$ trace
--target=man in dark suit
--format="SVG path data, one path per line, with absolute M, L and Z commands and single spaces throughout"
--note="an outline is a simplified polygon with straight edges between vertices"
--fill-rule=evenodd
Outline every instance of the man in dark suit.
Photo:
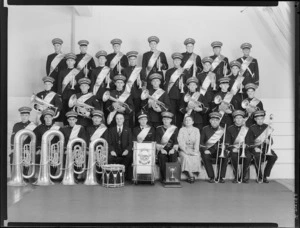
M 109 129 L 109 137 L 108 139 L 109 147 L 108 164 L 123 164 L 125 167 L 125 179 L 129 181 L 133 180 L 132 179 L 132 167 L 131 167 L 133 159 L 132 150 L 133 145 L 132 140 L 132 134 L 130 128 L 129 128 L 124 125 L 124 121 L 125 119 L 123 114 L 121 113 L 117 113 L 116 116 L 116 123 L 117 125 Z

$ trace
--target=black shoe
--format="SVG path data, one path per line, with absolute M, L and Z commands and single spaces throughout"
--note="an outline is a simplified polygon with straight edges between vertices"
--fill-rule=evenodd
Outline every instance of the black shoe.
M 219 183 L 225 183 L 225 180 L 222 178 L 220 178 Z
M 267 177 L 264 177 L 263 179 L 263 183 L 269 183 L 269 180 L 267 180 Z
M 210 183 L 215 183 L 215 182 L 214 178 L 211 178 L 207 181 Z
M 249 183 L 249 179 L 243 179 L 242 183 L 244 183 L 248 184 Z
M 237 178 L 233 179 L 232 183 L 238 183 L 236 179 Z

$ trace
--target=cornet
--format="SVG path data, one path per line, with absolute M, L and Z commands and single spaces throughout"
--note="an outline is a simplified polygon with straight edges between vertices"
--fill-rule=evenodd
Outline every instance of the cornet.
M 75 94 L 70 97 L 69 102 L 68 104 L 71 109 L 73 106 L 73 110 L 81 116 L 88 117 L 85 114 L 88 112 L 90 112 L 94 110 L 94 107 L 79 101 L 78 100 L 76 97 L 76 95 Z M 82 112 L 82 109 L 84 109 L 84 112 Z M 90 118 L 89 116 L 88 118 Z
M 167 108 L 164 103 L 154 98 L 150 95 L 149 96 L 149 92 L 147 89 L 145 90 L 141 93 L 141 100 L 149 99 L 154 101 L 155 104 L 166 110 L 167 110 Z
M 37 96 L 34 92 L 33 95 L 31 97 L 31 103 L 34 103 L 33 109 L 39 113 L 43 113 L 41 112 L 49 108 L 55 109 L 55 114 L 54 118 L 57 118 L 59 115 L 58 108 L 56 107 L 52 104 L 46 102 L 42 99 L 38 97 Z
M 103 95 L 102 99 L 104 103 L 105 102 L 108 100 L 110 100 L 116 102 L 121 106 L 130 110 L 130 109 L 129 105 L 124 102 L 122 102 L 115 98 L 111 96 L 110 97 L 110 92 L 108 91 L 106 91 Z

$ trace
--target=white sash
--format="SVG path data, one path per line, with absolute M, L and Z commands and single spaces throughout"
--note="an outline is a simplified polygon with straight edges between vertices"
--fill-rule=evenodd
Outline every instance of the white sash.
M 56 93 L 52 91 L 48 93 L 43 100 L 48 103 L 50 104 L 50 103 L 56 94 Z
M 35 126 L 37 125 L 32 122 L 30 122 L 24 129 L 33 131 L 37 126 Z M 28 137 L 27 135 L 24 139 L 24 142 Z
M 79 61 L 76 68 L 79 70 L 82 70 L 85 66 L 92 58 L 92 56 L 88 54 L 84 54 L 86 55 L 80 60 L 80 63 Z
M 123 57 L 123 53 L 119 52 L 120 53 L 117 53 L 111 61 L 110 64 L 110 68 L 112 69 L 116 68 L 115 67 L 121 59 Z
M 238 75 L 236 79 L 235 80 L 234 84 L 233 84 L 230 92 L 234 95 L 236 94 L 242 85 L 243 79 L 244 81 L 244 76 Z
M 224 134 L 224 129 L 222 127 L 218 127 L 220 128 L 209 138 L 205 144 L 205 146 L 207 149 L 213 146 L 216 142 L 220 140 L 220 139 Z
M 53 60 L 52 61 L 50 67 L 50 71 L 48 75 L 48 76 L 51 75 L 52 71 L 53 72 L 60 62 L 65 56 L 65 54 L 57 54 Z
M 137 79 L 142 69 L 141 67 L 135 67 L 126 83 L 125 90 L 126 91 L 129 93 L 131 92 L 131 89 L 134 83 Z
M 190 69 L 192 65 L 196 62 L 197 55 L 194 53 L 192 53 L 192 54 L 184 65 L 183 68 L 186 69 Z
M 106 130 L 108 128 L 103 124 L 101 124 L 98 128 L 93 134 L 90 139 L 91 142 L 95 140 L 96 139 L 101 138 L 101 137 Z
M 56 125 L 52 125 L 52 127 L 48 130 L 59 130 L 60 128 L 60 126 Z
M 268 126 L 267 127 L 254 141 L 254 146 L 257 146 L 263 143 L 274 130 L 272 127 Z
M 232 91 L 229 92 L 228 91 L 224 97 L 223 101 L 220 103 L 223 104 L 225 103 L 230 104 L 231 101 L 234 95 L 230 92 Z M 221 121 L 225 113 L 224 110 L 219 110 L 219 112 L 220 112 L 222 116 L 220 120 Z
M 202 85 L 200 89 L 200 93 L 203 95 L 205 95 L 209 86 L 211 85 L 211 83 L 215 82 L 216 78 L 215 79 L 215 74 L 210 71 L 207 75 L 202 84 Z
M 146 69 L 146 75 L 148 76 L 149 73 L 152 69 L 159 56 L 161 52 L 159 51 L 155 52 L 154 51 L 151 57 L 148 62 L 148 65 Z
M 81 125 L 75 125 L 72 129 L 69 139 L 68 143 L 69 142 L 73 139 L 76 138 L 77 138 L 81 128 Z
M 73 68 L 65 77 L 63 80 L 62 85 L 62 92 L 64 91 L 66 87 L 71 81 L 72 80 L 76 81 L 75 80 L 75 76 L 81 71 L 77 70 L 79 69 Z
M 100 87 L 107 75 L 110 71 L 110 68 L 106 66 L 105 65 L 99 73 L 96 80 L 95 84 L 93 88 L 93 94 L 96 95 Z
M 212 71 L 223 61 L 225 57 L 223 55 L 219 55 L 221 56 L 216 57 L 213 62 L 212 65 L 211 71 L 212 69 Z
M 249 56 L 245 59 L 244 61 L 242 57 L 241 59 L 243 62 L 241 66 L 240 73 L 242 75 L 244 74 L 247 69 L 253 78 L 254 75 L 249 68 L 249 66 L 253 60 L 253 57 Z
M 125 103 L 125 102 L 130 95 L 130 93 L 128 93 L 125 89 L 124 91 L 119 97 L 117 100 L 123 103 Z M 110 124 L 117 112 L 115 109 L 114 111 L 110 112 L 107 118 L 107 123 Z
M 181 73 L 178 68 L 171 76 L 168 86 L 167 91 L 167 93 L 169 93 L 171 89 L 179 77 L 180 77 Z
M 175 125 L 171 125 L 165 132 L 161 139 L 161 143 L 163 146 L 164 148 L 168 143 L 168 142 L 173 134 L 177 127 Z
M 245 137 L 247 133 L 249 128 L 245 126 L 242 126 L 233 144 L 236 147 L 240 144 L 244 142 L 245 141 Z
M 137 136 L 137 140 L 143 142 L 146 137 L 151 129 L 152 128 L 148 126 L 144 128 Z
M 84 102 L 93 96 L 93 95 L 90 91 L 89 93 L 82 95 L 79 99 L 78 97 L 78 102 L 84 103 Z

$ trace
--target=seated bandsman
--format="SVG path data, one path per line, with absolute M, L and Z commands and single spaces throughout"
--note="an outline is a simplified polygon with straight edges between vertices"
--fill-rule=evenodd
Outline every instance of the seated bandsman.
M 259 86 L 259 72 L 258 63 L 257 59 L 256 59 L 251 56 L 250 55 L 250 50 L 252 47 L 253 46 L 249 43 L 244 43 L 239 47 L 241 48 L 243 53 L 243 57 L 237 59 L 237 61 L 241 63 L 241 69 L 240 74 L 245 77 L 244 82 L 246 84 L 250 83 L 254 83 L 255 85 Z
M 202 71 L 203 67 L 201 60 L 201 57 L 193 52 L 194 48 L 195 40 L 192 38 L 187 38 L 184 42 L 185 47 L 186 45 L 186 52 L 182 53 L 183 57 L 182 59 L 181 66 L 182 67 L 187 70 L 188 77 L 195 77 L 197 74 L 198 73 Z
M 188 116 L 192 116 L 194 123 L 194 127 L 197 127 L 201 133 L 202 128 L 206 125 L 206 120 L 204 115 L 206 115 L 207 114 L 209 109 L 208 104 L 206 99 L 200 92 L 196 91 L 198 84 L 198 80 L 196 77 L 192 77 L 188 79 L 186 83 L 189 91 L 181 98 L 180 112 Z
M 274 139 L 270 140 L 270 135 L 273 131 L 273 128 L 266 124 L 264 124 L 265 114 L 265 110 L 259 110 L 254 113 L 254 118 L 257 124 L 253 124 L 249 129 L 250 133 L 250 144 L 252 148 L 251 152 L 254 158 L 255 166 L 257 172 L 258 178 L 257 180 L 263 180 L 264 183 L 269 183 L 267 177 L 269 177 L 272 169 L 278 157 L 271 148 L 271 155 L 266 155 L 269 149 L 269 146 L 273 145 L 273 140 Z M 264 161 L 266 161 L 264 168 L 262 168 Z
M 181 53 L 173 53 L 172 56 L 174 67 L 166 71 L 165 78 L 164 90 L 166 91 L 170 100 L 170 111 L 174 114 L 174 118 L 173 120 L 175 125 L 179 128 L 182 126 L 183 118 L 183 114 L 179 111 L 180 107 L 180 102 L 182 95 L 184 92 L 184 86 L 188 77 L 187 71 L 183 71 L 185 70 L 180 66 L 183 57 Z
M 44 123 L 38 126 L 34 129 L 34 132 L 36 136 L 36 157 L 35 162 L 36 164 L 40 164 L 40 160 L 41 154 L 43 151 L 41 151 L 42 143 L 42 138 L 45 132 L 46 132 L 49 130 L 60 130 L 60 127 L 54 124 L 53 119 L 55 114 L 53 110 L 49 109 L 47 109 L 42 112 L 42 114 L 44 119 Z M 56 136 L 50 139 L 49 137 L 50 143 L 51 145 L 58 142 L 58 137 Z M 51 167 L 50 171 L 53 175 L 58 170 L 52 166 Z M 39 170 L 39 166 L 36 166 L 36 174 L 38 174 L 39 173 L 38 168 Z
M 95 62 L 92 56 L 87 53 L 87 52 L 89 41 L 85 40 L 80 40 L 78 43 L 80 51 L 80 53 L 76 55 L 76 68 L 86 76 L 84 77 L 89 77 L 90 79 L 91 71 L 95 68 L 96 68 Z
M 42 91 L 36 94 L 37 97 L 41 99 L 46 103 L 47 103 L 47 107 L 44 108 L 49 108 L 53 110 L 55 113 L 56 120 L 60 120 L 58 118 L 62 109 L 62 101 L 58 94 L 51 90 L 54 84 L 54 78 L 46 76 L 42 79 L 44 83 L 44 91 Z M 41 113 L 37 115 L 37 121 L 39 124 L 44 121 L 43 120 Z M 43 109 L 39 104 L 35 104 L 34 107 L 36 110 Z
M 131 51 L 126 54 L 129 61 L 129 66 L 124 69 L 124 75 L 126 78 L 126 82 L 125 89 L 130 93 L 131 93 L 134 106 L 133 118 L 130 118 L 130 126 L 137 126 L 138 124 L 137 118 L 136 118 L 141 108 L 141 102 L 142 82 L 142 77 L 143 77 L 141 73 L 142 68 L 137 66 L 137 58 L 138 52 L 134 51 Z M 133 120 L 134 122 L 136 124 L 133 124 Z
M 125 126 L 124 123 L 124 115 L 121 113 L 117 113 L 116 116 L 116 126 L 110 128 L 109 131 L 108 137 L 109 147 L 108 164 L 123 164 L 125 167 L 125 179 L 129 181 L 133 180 L 132 179 L 132 163 L 133 159 L 132 148 L 133 146 L 131 129 Z
M 86 126 L 92 125 L 91 116 L 91 112 L 93 109 L 97 109 L 101 110 L 103 108 L 102 106 L 102 102 L 99 102 L 93 94 L 94 93 L 88 92 L 90 87 L 91 80 L 88 78 L 83 78 L 78 81 L 78 82 L 80 86 L 81 93 L 74 94 L 71 98 L 70 96 L 69 107 L 71 108 L 75 106 L 79 115 L 78 118 L 78 124 L 83 126 L 84 127 L 88 127 Z
M 112 72 L 112 77 L 119 74 L 123 74 L 123 69 L 127 67 L 128 67 L 128 61 L 127 56 L 123 54 L 120 50 L 121 48 L 122 40 L 117 38 L 111 40 L 111 44 L 114 51 L 114 52 L 107 55 L 107 59 L 106 66 L 110 67 L 110 68 Z
M 148 39 L 149 45 L 151 50 L 143 54 L 142 63 L 143 73 L 145 76 L 145 80 L 143 84 L 147 87 L 147 89 L 151 88 L 151 81 L 149 77 L 151 74 L 156 73 L 163 75 L 163 71 L 161 70 L 166 70 L 168 69 L 168 65 L 165 53 L 157 50 L 157 46 L 159 42 L 160 41 L 158 37 L 154 36 L 150 36 Z M 162 82 L 161 86 L 164 84 Z
M 110 97 L 111 97 L 106 103 L 106 110 L 110 112 L 109 113 L 107 119 L 107 124 L 111 126 L 109 127 L 115 126 L 115 118 L 117 113 L 122 113 L 124 116 L 125 120 L 124 125 L 128 127 L 129 127 L 129 122 L 130 114 L 132 113 L 133 109 L 133 104 L 131 94 L 124 88 L 126 79 L 127 78 L 123 75 L 115 75 L 114 78 L 116 88 L 117 89 L 110 92 Z
M 67 65 L 67 69 L 61 71 L 58 76 L 58 94 L 61 95 L 63 107 L 61 113 L 61 117 L 62 115 L 64 125 L 67 125 L 67 120 L 65 114 L 69 111 L 69 107 L 68 104 L 69 100 L 72 95 L 77 93 L 81 91 L 80 90 L 77 81 L 85 76 L 82 72 L 75 68 L 76 59 L 76 55 L 73 53 L 69 53 L 65 55 L 65 57 Z
M 153 73 L 149 78 L 153 87 L 153 88 L 148 91 L 146 89 L 146 94 L 148 94 L 149 98 L 144 100 L 142 103 L 142 109 L 146 112 L 148 113 L 149 119 L 150 124 L 155 128 L 160 125 L 162 124 L 161 113 L 168 110 L 170 106 L 170 103 L 169 98 L 167 94 L 164 90 L 160 88 L 161 81 L 163 76 L 157 73 Z
M 226 124 L 228 128 L 233 123 L 232 116 L 232 112 L 237 108 L 238 104 L 236 97 L 230 92 L 228 91 L 229 85 L 229 80 L 231 80 L 227 77 L 222 77 L 224 78 L 219 79 L 219 85 L 221 89 L 221 91 L 215 94 L 214 101 L 212 105 L 212 111 L 216 111 L 222 113 L 220 114 L 222 115 L 220 124 L 223 128 Z
M 163 126 L 158 126 L 156 130 L 156 146 L 158 159 L 158 163 L 160 168 L 161 177 L 161 181 L 164 182 L 166 179 L 166 162 L 177 162 L 178 158 L 178 143 L 177 139 L 178 135 L 178 128 L 174 125 L 171 124 L 173 116 L 175 116 L 170 112 L 167 111 L 162 113 Z
M 202 72 L 197 74 L 196 76 L 199 82 L 198 87 L 198 89 L 202 95 L 204 95 L 210 107 L 213 101 L 214 95 L 216 93 L 217 89 L 216 75 L 211 70 L 211 65 L 213 61 L 210 57 L 204 57 L 202 60 L 203 66 L 203 70 Z
M 229 88 L 228 90 L 232 92 L 236 97 L 238 99 L 238 103 L 240 104 L 243 99 L 243 89 L 245 84 L 244 83 L 244 76 L 240 75 L 240 71 L 241 65 L 238 61 L 234 60 L 230 62 L 230 70 L 231 70 L 230 74 L 226 75 L 226 77 L 230 78 L 229 84 Z M 238 108 L 239 109 L 241 109 L 241 106 L 239 104 Z
M 15 123 L 12 130 L 11 139 L 11 153 L 9 154 L 10 160 L 10 164 L 12 169 L 13 162 L 13 160 L 14 146 L 15 136 L 17 132 L 24 129 L 33 131 L 37 126 L 32 122 L 29 120 L 30 116 L 30 113 L 32 109 L 29 107 L 24 106 L 24 107 L 19 108 L 18 111 L 20 112 L 21 122 L 19 122 Z M 31 140 L 30 137 L 28 137 L 24 140 L 24 144 L 29 144 Z M 28 169 L 27 170 L 26 168 L 22 170 L 24 171 L 22 172 L 27 172 Z M 26 169 L 26 171 L 24 170 Z
M 47 76 L 49 76 L 55 79 L 54 82 L 54 86 L 52 87 L 52 91 L 57 92 L 58 86 L 57 81 L 58 83 L 58 75 L 60 71 L 67 68 L 66 62 L 62 60 L 64 60 L 64 55 L 61 50 L 63 42 L 63 40 L 59 38 L 54 38 L 52 41 L 55 53 L 48 55 L 46 63 L 46 70 Z
M 92 126 L 88 126 L 86 132 L 87 130 L 87 135 L 89 139 L 89 143 L 99 138 L 104 138 L 102 139 L 108 140 L 108 130 L 105 124 L 104 119 L 104 113 L 100 110 L 93 110 L 92 113 L 92 118 L 93 124 Z
M 241 107 L 246 111 L 247 115 L 246 120 L 245 118 L 246 124 L 246 126 L 249 127 L 256 123 L 254 119 L 254 112 L 258 110 L 264 110 L 262 102 L 257 98 L 255 96 L 255 91 L 257 88 L 257 86 L 256 85 L 252 83 L 249 83 L 245 85 L 245 89 L 247 94 L 247 98 L 241 103 Z
M 211 59 L 213 59 L 211 70 L 212 72 L 216 74 L 216 81 L 218 82 L 219 79 L 226 76 L 227 72 L 229 75 L 230 69 L 229 62 L 227 57 L 226 57 L 221 54 L 221 50 L 223 43 L 219 41 L 215 41 L 211 43 L 211 46 L 213 50 L 214 55 L 210 56 Z
M 147 124 L 148 120 L 148 118 L 147 114 L 142 111 L 136 116 L 138 116 L 138 120 L 140 124 L 140 126 L 135 127 L 133 130 L 133 141 L 137 141 L 138 143 L 147 142 L 152 142 L 156 140 L 155 135 L 155 129 Z
M 225 178 L 228 160 L 228 155 L 226 151 L 226 145 L 227 144 L 223 145 L 223 138 L 225 134 L 224 129 L 220 125 L 221 114 L 217 112 L 213 112 L 209 114 L 210 120 L 210 125 L 203 128 L 200 137 L 200 149 L 201 155 L 207 174 L 210 179 L 209 180 L 210 183 L 215 183 L 215 178 L 221 183 L 225 183 L 224 177 Z M 216 176 L 213 169 L 213 159 L 216 159 L 218 153 L 218 157 L 219 157 L 222 152 L 222 147 L 224 150 L 224 158 L 218 158 L 218 165 Z M 221 165 L 221 170 L 219 169 Z M 220 177 L 218 176 L 220 172 Z
M 241 110 L 236 110 L 232 113 L 234 120 L 234 124 L 228 127 L 226 134 L 226 144 L 228 144 L 228 148 L 230 153 L 231 162 L 233 169 L 235 177 L 234 178 L 233 183 L 240 181 L 244 183 L 248 183 L 249 181 L 247 176 L 251 160 L 251 154 L 248 148 L 249 142 L 249 135 L 248 130 L 250 129 L 243 124 L 244 120 L 245 112 Z M 243 165 L 243 170 L 238 169 L 238 164 L 242 163 Z M 244 153 L 245 159 L 240 156 Z M 243 176 L 240 176 L 242 172 Z M 244 159 L 243 164 L 242 159 Z M 244 147 L 244 152 L 243 151 Z M 238 160 L 239 157 L 239 162 Z

